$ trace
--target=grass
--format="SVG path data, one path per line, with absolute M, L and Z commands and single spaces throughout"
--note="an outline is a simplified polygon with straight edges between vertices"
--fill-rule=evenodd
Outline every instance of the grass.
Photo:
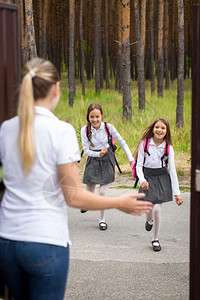
M 119 185 L 120 186 L 110 187 L 108 188 L 113 189 L 132 189 L 136 190 L 134 189 L 138 190 L 139 188 L 139 186 L 136 187 L 136 188 L 133 186 Z M 188 186 L 179 186 L 181 192 L 190 192 L 190 187 Z
M 113 189 L 139 189 L 138 185 L 136 188 L 133 186 L 119 185 L 120 186 L 110 187 L 108 188 Z
M 55 111 L 55 113 L 59 118 L 72 124 L 76 130 L 79 143 L 81 149 L 81 143 L 80 130 L 86 123 L 86 114 L 89 104 L 94 103 L 98 103 L 102 106 L 104 113 L 104 120 L 113 124 L 126 141 L 133 153 L 144 129 L 158 117 L 163 117 L 169 120 L 175 154 L 176 167 L 180 177 L 189 176 L 190 171 L 191 149 L 191 80 L 186 80 L 184 84 L 184 127 L 180 129 L 175 128 L 176 118 L 177 84 L 175 80 L 171 85 L 169 90 L 164 90 L 164 94 L 163 98 L 159 98 L 155 95 L 151 95 L 150 84 L 149 80 L 146 83 L 146 104 L 144 112 L 138 109 L 138 90 L 136 82 L 132 82 L 132 119 L 127 121 L 122 118 L 122 114 L 123 100 L 122 95 L 115 91 L 114 86 L 114 80 L 111 84 L 110 90 L 102 89 L 100 94 L 95 94 L 95 84 L 94 80 L 86 81 L 86 93 L 83 97 L 80 83 L 76 83 L 76 95 L 74 99 L 74 104 L 73 108 L 68 105 L 68 82 L 66 74 L 62 74 L 61 89 L 62 93 L 60 101 Z M 127 171 L 129 166 L 125 153 L 117 143 L 118 148 L 116 154 L 120 165 L 124 166 L 123 170 Z M 83 156 L 83 165 L 85 164 L 85 159 Z

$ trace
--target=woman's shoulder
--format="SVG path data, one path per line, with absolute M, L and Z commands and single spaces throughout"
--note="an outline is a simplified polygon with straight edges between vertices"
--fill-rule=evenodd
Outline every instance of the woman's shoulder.
M 12 128 L 16 128 L 16 124 L 17 125 L 19 120 L 18 116 L 16 116 L 12 118 L 4 121 L 1 125 L 0 128 L 1 131 L 6 130 L 10 130 Z
M 60 128 L 64 130 L 75 131 L 75 129 L 72 124 L 69 123 L 65 121 L 60 120 L 59 124 Z
M 51 125 L 49 121 L 48 128 L 47 130 L 51 132 L 51 130 L 55 134 L 59 136 L 59 135 L 63 136 L 61 135 L 70 135 L 76 133 L 75 129 L 72 124 L 69 123 L 65 121 L 61 120 L 52 120 Z

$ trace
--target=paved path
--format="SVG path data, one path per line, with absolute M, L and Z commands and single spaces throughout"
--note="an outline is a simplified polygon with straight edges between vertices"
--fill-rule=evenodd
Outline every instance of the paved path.
M 138 217 L 125 214 L 115 210 L 108 210 L 106 213 L 106 218 L 108 225 L 108 230 L 104 232 L 99 230 L 98 225 L 99 212 L 89 212 L 82 214 L 77 210 L 69 208 L 69 213 L 70 235 L 72 240 L 70 266 L 67 290 L 65 300 L 129 300 L 184 300 L 189 299 L 189 227 L 190 193 L 183 193 L 184 204 L 179 208 L 174 201 L 169 203 L 163 204 L 162 211 L 162 218 L 160 234 L 160 242 L 162 247 L 162 251 L 157 253 L 153 252 L 151 245 L 152 232 L 144 231 L 145 216 Z M 109 189 L 110 196 L 133 192 L 133 190 L 125 189 L 114 189 Z

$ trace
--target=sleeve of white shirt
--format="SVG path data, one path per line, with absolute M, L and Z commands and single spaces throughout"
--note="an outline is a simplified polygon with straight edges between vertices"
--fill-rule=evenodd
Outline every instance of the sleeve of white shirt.
M 60 135 L 58 132 L 59 138 L 57 153 L 57 164 L 64 164 L 73 162 L 81 160 L 80 159 L 80 151 L 78 142 L 76 132 L 72 125 L 63 121 L 61 121 L 60 128 Z
M 85 154 L 85 155 L 93 157 L 100 157 L 100 152 L 90 150 L 89 148 L 90 144 L 88 140 L 88 138 L 86 134 L 85 125 L 83 128 L 82 126 L 81 133 L 81 139 L 83 150 Z
M 110 132 L 110 133 L 116 140 L 120 145 L 126 154 L 129 161 L 129 162 L 134 161 L 134 158 L 126 142 L 119 133 L 116 129 L 112 124 L 108 123 L 109 128 Z
M 145 176 L 144 178 L 143 168 L 144 156 L 144 152 L 143 141 L 142 141 L 139 146 L 137 159 L 136 170 L 138 178 L 139 178 L 140 184 L 142 184 L 142 182 L 146 181 Z
M 168 156 L 169 172 L 171 180 L 173 195 L 180 195 L 180 191 L 179 186 L 177 174 L 175 166 L 174 157 L 174 151 L 172 146 L 170 144 L 169 158 Z

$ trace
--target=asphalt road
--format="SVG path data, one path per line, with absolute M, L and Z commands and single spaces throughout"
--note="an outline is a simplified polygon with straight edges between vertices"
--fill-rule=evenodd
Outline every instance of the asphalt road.
M 72 245 L 70 249 L 70 265 L 68 281 L 65 300 L 122 300 L 140 300 L 138 299 L 147 300 L 184 300 L 189 299 L 189 229 L 190 207 L 190 193 L 183 193 L 184 202 L 182 206 L 178 207 L 175 201 L 163 204 L 162 211 L 162 217 L 160 233 L 160 242 L 162 249 L 160 252 L 153 252 L 151 244 L 152 232 L 148 232 L 144 229 L 145 215 L 141 216 L 130 216 L 115 210 L 108 210 L 106 213 L 106 220 L 108 224 L 108 231 L 100 231 L 98 226 L 99 212 L 89 211 L 82 215 L 79 210 L 69 208 L 69 223 Z M 126 189 L 115 189 L 109 189 L 109 195 L 112 196 L 135 191 Z

